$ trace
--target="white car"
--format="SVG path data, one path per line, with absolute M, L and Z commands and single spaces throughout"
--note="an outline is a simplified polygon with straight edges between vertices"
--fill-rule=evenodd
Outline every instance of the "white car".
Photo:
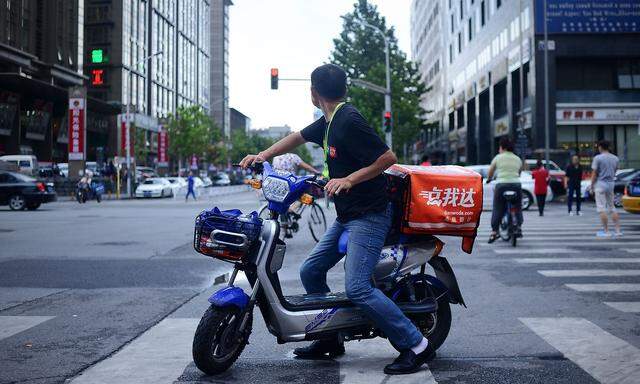
M 228 174 L 224 173 L 220 173 L 216 174 L 213 179 L 213 184 L 216 186 L 227 186 L 231 184 L 230 178 L 229 178 Z
M 495 181 L 494 180 L 487 184 L 486 179 L 490 165 L 475 165 L 465 167 L 480 173 L 483 178 L 483 210 L 492 210 L 493 204 Z M 534 181 L 530 172 L 526 171 L 522 171 L 520 175 L 520 180 L 522 188 L 522 210 L 528 210 L 532 205 L 536 204 L 534 196 Z M 553 201 L 554 195 L 550 187 L 547 186 L 546 202 Z
M 171 187 L 174 195 L 178 194 L 181 188 L 182 189 L 186 189 L 187 187 L 187 182 L 185 178 L 181 177 L 165 177 L 166 181 L 167 180 L 171 183 Z
M 173 190 L 169 181 L 163 178 L 148 178 L 138 185 L 135 192 L 135 197 L 138 198 L 165 197 L 173 197 Z

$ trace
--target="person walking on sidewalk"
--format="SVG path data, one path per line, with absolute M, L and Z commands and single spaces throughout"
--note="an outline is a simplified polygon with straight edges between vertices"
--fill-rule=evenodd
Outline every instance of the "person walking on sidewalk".
M 615 227 L 615 236 L 621 236 L 622 233 L 620 229 L 619 216 L 615 208 L 614 199 L 615 173 L 618 167 L 619 161 L 618 157 L 609 152 L 610 144 L 608 141 L 604 140 L 597 143 L 600 154 L 595 156 L 592 163 L 591 189 L 595 194 L 596 206 L 602 223 L 603 229 L 595 234 L 599 237 L 609 237 L 613 235 L 609 232 L 608 215 L 610 215 Z
M 564 183 L 567 190 L 567 197 L 568 213 L 571 217 L 573 215 L 572 208 L 574 196 L 575 194 L 576 209 L 576 213 L 578 216 L 582 216 L 581 209 L 581 184 L 583 169 L 580 163 L 580 159 L 577 155 L 573 155 L 571 163 L 565 170 L 565 178 Z
M 193 197 L 194 201 L 197 200 L 196 197 L 194 188 L 195 180 L 193 176 L 193 172 L 190 171 L 187 180 L 187 193 L 185 198 L 185 202 L 187 202 L 190 195 Z
M 543 165 L 541 160 L 537 160 L 537 167 L 532 173 L 532 177 L 534 180 L 534 193 L 536 197 L 537 207 L 538 205 L 539 216 L 544 216 L 544 211 L 547 193 L 547 189 L 549 180 L 549 172 Z

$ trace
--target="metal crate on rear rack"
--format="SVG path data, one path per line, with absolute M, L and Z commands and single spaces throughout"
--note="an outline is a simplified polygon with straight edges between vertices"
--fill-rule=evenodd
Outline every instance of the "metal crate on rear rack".
M 263 222 L 255 211 L 245 215 L 238 209 L 222 211 L 216 207 L 211 210 L 202 211 L 195 219 L 194 236 L 194 249 L 201 254 L 225 261 L 237 263 L 243 261 L 243 257 L 248 254 L 252 247 L 257 242 Z

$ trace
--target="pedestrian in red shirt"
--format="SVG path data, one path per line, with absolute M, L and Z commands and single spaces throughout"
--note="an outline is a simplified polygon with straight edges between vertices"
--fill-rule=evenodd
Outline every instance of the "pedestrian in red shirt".
M 539 216 L 544 216 L 544 209 L 546 200 L 547 188 L 549 180 L 549 172 L 543 165 L 541 160 L 537 160 L 537 168 L 532 172 L 532 176 L 534 180 L 534 195 L 535 193 L 539 212 Z

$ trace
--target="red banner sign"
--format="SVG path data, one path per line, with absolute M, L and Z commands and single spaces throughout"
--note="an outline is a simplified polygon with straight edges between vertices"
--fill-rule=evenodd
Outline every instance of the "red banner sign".
M 123 156 L 126 156 L 127 140 L 127 132 L 126 121 L 124 118 L 121 123 L 121 144 L 120 148 Z M 135 129 L 134 131 L 134 126 L 130 126 L 130 133 L 128 137 L 129 142 L 130 154 L 131 157 L 134 157 L 134 135 Z
M 85 98 L 69 98 L 69 108 L 68 151 L 68 160 L 84 160 L 85 156 Z
M 167 153 L 168 149 L 168 133 L 162 129 L 158 134 L 158 165 L 164 167 L 168 166 L 168 157 Z
M 191 169 L 193 170 L 197 170 L 198 168 L 198 159 L 196 155 L 194 153 L 191 158 Z

